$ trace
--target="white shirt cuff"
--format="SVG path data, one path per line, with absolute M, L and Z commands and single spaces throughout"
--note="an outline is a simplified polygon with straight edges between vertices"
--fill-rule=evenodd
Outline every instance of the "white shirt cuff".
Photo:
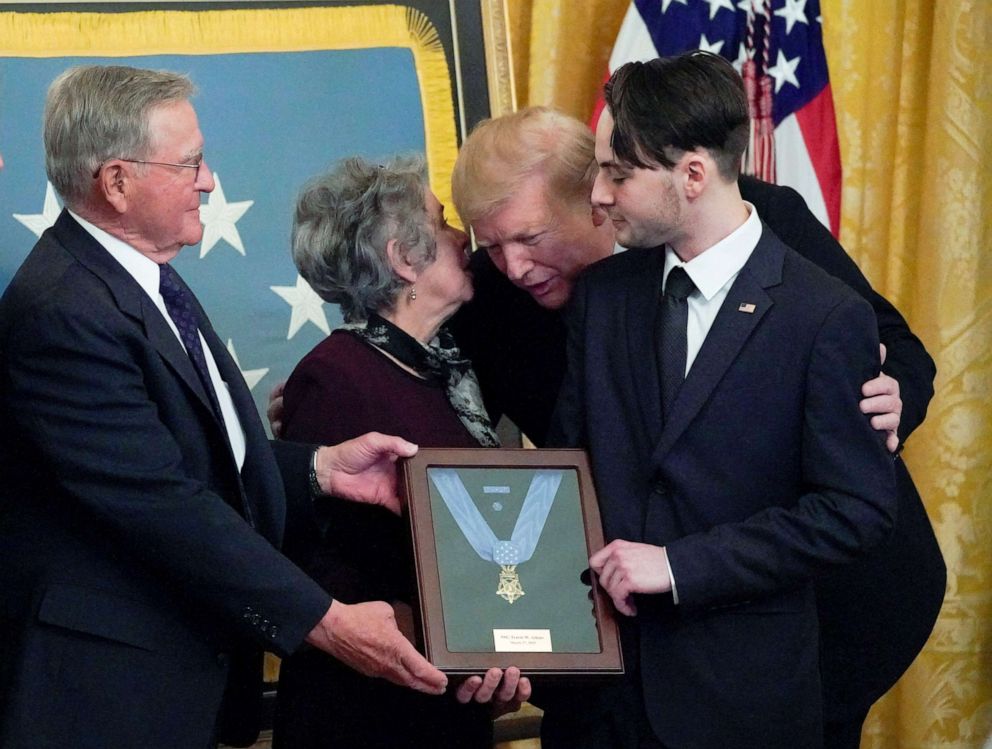
M 679 603 L 678 596 L 674 574 L 670 563 L 668 559 L 667 548 L 662 547 L 665 557 L 666 565 L 670 582 L 673 601 L 673 603 L 677 605 Z

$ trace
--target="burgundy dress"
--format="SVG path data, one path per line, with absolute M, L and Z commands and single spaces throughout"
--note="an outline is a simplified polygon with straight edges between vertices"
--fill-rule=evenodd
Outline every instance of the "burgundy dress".
M 325 749 L 337 747 L 415 747 L 488 748 L 492 742 L 488 706 L 458 704 L 451 695 L 431 697 L 360 675 L 321 652 L 305 649 L 282 662 L 273 745 L 278 749 Z M 363 341 L 343 331 L 335 331 L 302 359 L 287 382 L 284 399 L 285 439 L 331 445 L 373 431 L 397 435 L 426 447 L 478 447 L 449 403 L 441 386 L 418 378 Z M 383 509 L 329 498 L 319 504 L 322 539 L 306 557 L 297 554 L 296 561 L 334 597 L 345 603 L 377 600 L 410 602 L 414 583 L 408 522 Z

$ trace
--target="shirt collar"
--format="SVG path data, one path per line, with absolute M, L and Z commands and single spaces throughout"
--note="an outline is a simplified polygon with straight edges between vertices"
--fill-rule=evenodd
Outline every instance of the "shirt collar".
M 159 296 L 160 274 L 159 264 L 149 258 L 122 240 L 113 236 L 80 216 L 71 210 L 68 210 L 69 214 L 126 270 L 149 296 L 153 301 Z
M 666 244 L 664 278 L 675 267 L 682 266 L 704 298 L 708 301 L 734 278 L 747 261 L 759 241 L 763 229 L 755 207 L 745 201 L 749 214 L 745 222 L 726 237 L 702 252 L 687 263 L 683 263 L 671 248 Z

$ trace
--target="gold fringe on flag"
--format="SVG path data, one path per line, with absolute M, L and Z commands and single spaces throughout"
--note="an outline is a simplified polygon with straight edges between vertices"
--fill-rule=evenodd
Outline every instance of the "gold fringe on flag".
M 426 15 L 414 9 L 397 5 L 373 5 L 348 7 L 206 10 L 202 11 L 168 10 L 102 13 L 80 12 L 21 13 L 16 11 L 0 13 L 0 57 L 127 57 L 151 55 L 203 55 L 340 50 L 392 47 L 410 49 L 420 88 L 424 125 L 425 146 L 430 182 L 441 203 L 451 204 L 450 177 L 457 151 L 456 124 L 452 93 L 452 76 L 437 31 Z

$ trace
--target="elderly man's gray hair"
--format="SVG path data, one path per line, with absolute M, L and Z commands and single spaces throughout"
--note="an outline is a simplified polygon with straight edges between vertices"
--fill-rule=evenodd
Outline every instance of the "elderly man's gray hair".
M 95 174 L 103 163 L 114 158 L 144 159 L 148 157 L 153 146 L 148 125 L 150 113 L 155 107 L 190 99 L 196 90 L 189 78 L 179 74 L 120 66 L 80 66 L 69 69 L 56 78 L 49 88 L 44 113 L 44 142 L 48 179 L 69 207 L 83 203 L 90 192 Z
M 425 206 L 426 178 L 424 160 L 420 157 L 400 157 L 383 166 L 369 163 L 358 156 L 340 161 L 328 172 L 313 179 L 303 188 L 297 202 L 292 233 L 292 255 L 300 274 L 325 301 L 339 304 L 346 323 L 366 320 L 369 311 L 390 311 L 407 283 L 393 271 L 387 251 L 387 241 L 395 239 L 400 256 L 419 271 L 434 261 L 436 244 Z

